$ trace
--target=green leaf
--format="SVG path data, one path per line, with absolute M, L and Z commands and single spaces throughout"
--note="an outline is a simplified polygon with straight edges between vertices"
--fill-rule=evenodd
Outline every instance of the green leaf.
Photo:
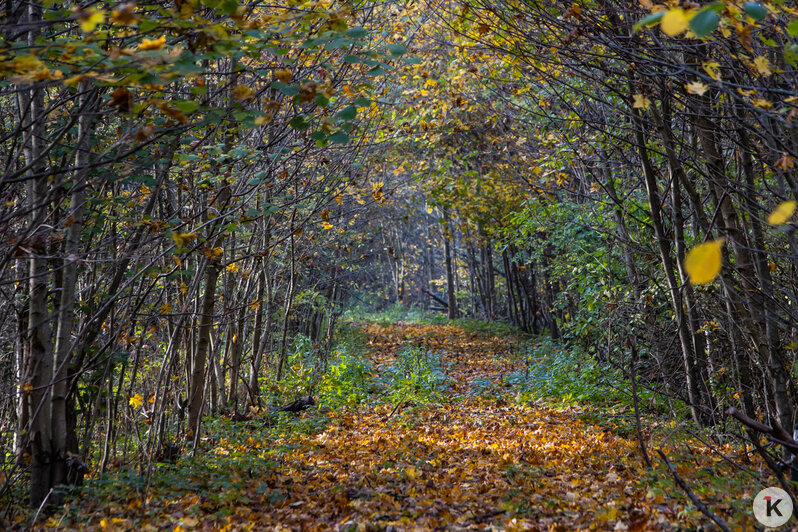
M 757 2 L 752 2 L 748 1 L 743 5 L 744 11 L 752 18 L 757 21 L 764 19 L 768 14 L 768 10 L 761 4 Z
M 321 141 L 325 140 L 327 136 L 325 132 L 320 130 L 319 131 L 315 131 L 310 134 L 311 138 L 316 141 Z
M 344 62 L 348 64 L 355 64 L 361 62 L 361 58 L 355 55 L 346 55 L 343 59 Z
M 690 29 L 699 37 L 705 37 L 712 33 L 718 26 L 720 19 L 717 13 L 712 9 L 707 9 L 703 9 L 692 18 L 689 23 Z
M 286 84 L 279 81 L 274 81 L 270 84 L 272 88 L 279 91 L 287 96 L 296 96 L 299 92 L 299 86 L 295 85 Z
M 639 21 L 634 25 L 634 31 L 638 31 L 640 29 L 644 27 L 648 27 L 653 26 L 660 22 L 663 17 L 667 11 L 663 10 L 649 15 L 645 17 Z
M 329 136 L 329 140 L 337 144 L 344 144 L 348 142 L 349 138 L 347 134 L 341 131 Z
M 406 47 L 401 44 L 391 44 L 387 46 L 387 49 L 392 56 L 396 57 L 400 57 L 406 53 Z
M 231 15 L 235 13 L 238 8 L 238 2 L 235 0 L 226 0 L 222 5 L 222 9 L 227 15 Z
M 788 34 L 792 37 L 796 37 L 798 34 L 798 18 L 796 18 L 791 21 L 787 28 Z
M 337 49 L 344 48 L 352 44 L 352 40 L 347 38 L 339 38 L 331 41 L 325 47 L 326 50 L 332 50 Z
M 299 130 L 303 130 L 308 129 L 309 125 L 303 115 L 298 115 L 289 122 L 289 126 L 295 129 Z
M 354 100 L 354 105 L 358 107 L 363 107 L 370 106 L 372 102 L 372 100 L 368 98 L 362 97 L 358 98 Z
M 175 105 L 177 108 L 185 113 L 190 113 L 194 111 L 198 108 L 198 103 L 193 101 L 180 101 L 175 103 Z
M 357 114 L 357 110 L 354 105 L 350 105 L 338 112 L 336 116 L 342 120 L 349 121 L 354 120 Z
M 798 44 L 792 43 L 785 47 L 784 52 L 784 59 L 790 66 L 795 67 L 798 65 Z
M 355 39 L 359 39 L 365 37 L 368 33 L 366 29 L 362 27 L 354 27 L 356 28 L 351 28 L 345 32 L 345 35 L 351 38 Z
M 319 107 L 325 108 L 329 106 L 329 99 L 323 95 L 319 94 L 315 96 L 314 101 Z
M 380 66 L 376 66 L 367 72 L 367 75 L 372 76 L 379 76 L 387 74 L 387 71 Z

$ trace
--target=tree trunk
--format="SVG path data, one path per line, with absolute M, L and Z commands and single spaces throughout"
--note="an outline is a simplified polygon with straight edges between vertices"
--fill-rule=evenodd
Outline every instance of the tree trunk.
M 449 212 L 448 208 L 443 208 L 445 225 L 443 234 L 444 240 L 445 266 L 446 270 L 447 294 L 448 307 L 447 310 L 449 319 L 454 319 L 458 318 L 458 313 L 455 289 L 451 244 L 449 221 Z
M 649 208 L 662 264 L 670 292 L 672 308 L 676 317 L 678 333 L 679 337 L 687 386 L 688 399 L 693 419 L 698 423 L 704 423 L 701 397 L 695 363 L 695 354 L 693 350 L 693 339 L 689 329 L 689 321 L 685 315 L 681 293 L 674 271 L 674 267 L 669 244 L 669 240 L 666 234 L 662 218 L 661 203 L 653 167 L 650 162 L 642 121 L 637 110 L 632 109 L 633 123 L 636 146 L 641 162 L 645 184 L 649 202 Z
M 67 463 L 68 453 L 67 394 L 68 390 L 67 367 L 71 358 L 71 335 L 73 327 L 75 298 L 77 279 L 78 256 L 81 242 L 80 235 L 83 225 L 83 215 L 88 172 L 90 145 L 90 134 L 94 116 L 94 104 L 95 92 L 88 81 L 82 81 L 79 85 L 80 103 L 75 164 L 76 168 L 71 188 L 70 208 L 66 238 L 64 243 L 61 291 L 56 321 L 55 366 L 52 405 L 53 462 L 53 486 L 66 482 L 68 470 Z

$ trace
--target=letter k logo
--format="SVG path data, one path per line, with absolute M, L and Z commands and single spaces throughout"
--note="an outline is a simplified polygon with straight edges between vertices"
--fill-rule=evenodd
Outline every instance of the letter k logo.
M 769 487 L 762 490 L 754 496 L 752 507 L 754 516 L 759 523 L 767 527 L 772 528 L 778 527 L 788 522 L 793 514 L 793 502 L 789 494 L 780 488 L 773 487 Z
M 780 517 L 782 517 L 782 512 L 777 508 L 782 499 L 776 499 L 775 502 L 772 502 L 772 497 L 767 496 L 763 498 L 766 502 L 766 514 L 769 518 L 774 513 Z

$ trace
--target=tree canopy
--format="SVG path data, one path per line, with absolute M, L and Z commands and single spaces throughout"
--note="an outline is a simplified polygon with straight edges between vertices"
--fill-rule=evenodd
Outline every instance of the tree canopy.
M 556 374 L 560 359 L 567 374 L 592 379 L 581 367 L 613 375 L 635 418 L 634 437 L 648 469 L 655 460 L 642 425 L 675 418 L 711 441 L 741 444 L 745 463 L 753 451 L 773 484 L 792 490 L 784 475 L 798 446 L 789 434 L 796 421 L 796 356 L 798 352 L 798 248 L 795 213 L 798 194 L 798 12 L 790 2 L 712 2 L 480 0 L 276 0 L 170 0 L 84 3 L 9 0 L 2 5 L 0 45 L 0 441 L 1 496 L 18 509 L 22 491 L 33 510 L 63 504 L 72 486 L 132 463 L 148 486 L 161 458 L 213 449 L 211 429 L 220 420 L 282 420 L 275 409 L 300 396 L 323 396 L 321 408 L 355 412 L 373 395 L 364 384 L 373 364 L 392 375 L 391 407 L 449 401 L 441 387 L 447 366 L 389 348 L 417 366 L 387 366 L 352 347 L 375 311 L 402 320 L 413 313 L 511 326 L 524 340 L 513 347 L 518 402 L 537 389 L 532 357 Z M 692 498 L 692 504 L 723 529 L 723 521 Z M 574 435 L 561 431 L 556 438 L 565 447 Z M 618 513 L 601 522 L 633 522 Z M 401 394 L 432 390 L 412 401 Z M 663 453 L 667 471 L 682 479 Z M 469 349 L 457 332 L 453 344 Z

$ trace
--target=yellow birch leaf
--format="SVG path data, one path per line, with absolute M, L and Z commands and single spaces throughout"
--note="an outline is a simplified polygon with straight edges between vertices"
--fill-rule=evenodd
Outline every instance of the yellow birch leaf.
M 772 225 L 783 225 L 791 218 L 795 211 L 797 206 L 796 201 L 791 200 L 785 201 L 779 204 L 776 208 L 768 217 L 768 223 Z
M 689 276 L 691 284 L 697 285 L 711 283 L 721 271 L 722 261 L 722 254 L 721 250 L 726 238 L 720 238 L 715 240 L 700 244 L 690 250 L 684 260 L 684 267 Z
M 701 64 L 705 72 L 714 80 L 719 81 L 721 78 L 720 71 L 719 73 L 720 64 L 714 61 L 707 61 Z
M 288 83 L 292 78 L 292 74 L 291 70 L 287 69 L 279 69 L 274 72 L 275 76 L 280 82 L 284 83 Z
M 163 48 L 166 42 L 165 35 L 163 35 L 157 39 L 152 40 L 144 38 L 140 44 L 139 43 L 138 49 L 143 51 L 152 50 L 157 50 Z
M 651 103 L 650 99 L 641 94 L 634 94 L 633 97 L 633 108 L 639 109 L 646 110 L 650 107 Z
M 105 21 L 105 14 L 101 11 L 94 11 L 79 17 L 81 30 L 85 33 L 90 33 L 94 31 L 97 26 Z
M 772 102 L 762 98 L 756 98 L 751 100 L 752 104 L 756 107 L 762 109 L 768 110 L 769 109 L 773 106 Z
M 257 117 L 256 117 L 254 121 L 255 125 L 263 125 L 267 124 L 272 120 L 273 116 L 269 114 L 261 116 Z
M 247 99 L 252 97 L 254 93 L 253 89 L 245 85 L 238 85 L 233 89 L 232 94 L 234 99 L 239 101 Z
M 754 66 L 757 72 L 764 77 L 769 77 L 772 73 L 769 60 L 763 56 L 757 56 L 753 61 Z
M 660 22 L 661 30 L 669 36 L 677 36 L 689 28 L 689 21 L 687 15 L 683 9 L 677 8 L 669 10 L 663 17 Z
M 129 403 L 133 408 L 140 408 L 143 403 L 143 396 L 140 394 L 135 394 L 134 396 L 130 398 Z
M 173 232 L 171 236 L 172 240 L 174 241 L 178 248 L 183 248 L 187 242 L 196 239 L 197 235 L 194 233 L 187 233 Z

